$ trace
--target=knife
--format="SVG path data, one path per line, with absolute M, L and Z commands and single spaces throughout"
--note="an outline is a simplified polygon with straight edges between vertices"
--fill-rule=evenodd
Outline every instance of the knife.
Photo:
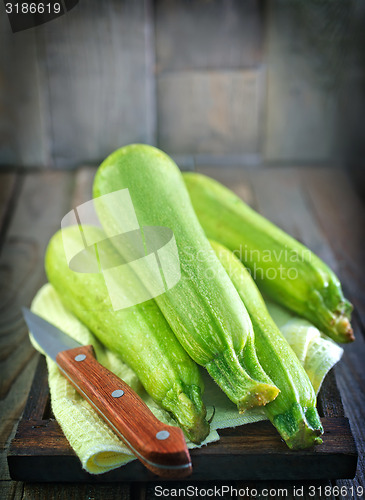
M 78 392 L 89 402 L 115 433 L 147 468 L 159 476 L 169 478 L 180 478 L 188 476 L 193 471 L 190 457 L 182 430 L 177 427 L 164 424 L 155 417 L 141 398 L 123 381 L 99 363 L 96 359 L 92 345 L 83 346 L 61 330 L 26 308 L 22 308 L 23 314 L 29 329 L 35 340 L 42 348 L 57 364 L 60 370 L 68 379 Z

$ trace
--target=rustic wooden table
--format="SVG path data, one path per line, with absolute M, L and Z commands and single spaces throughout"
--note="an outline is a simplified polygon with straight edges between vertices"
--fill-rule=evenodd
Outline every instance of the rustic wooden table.
M 156 499 L 155 483 L 109 484 L 38 484 L 15 482 L 10 479 L 6 457 L 8 448 L 25 404 L 38 358 L 28 339 L 27 332 L 20 313 L 20 307 L 29 304 L 36 291 L 46 280 L 43 268 L 43 256 L 49 238 L 59 227 L 62 216 L 73 207 L 91 198 L 91 186 L 95 169 L 86 167 L 73 171 L 14 171 L 0 174 L 0 243 L 2 251 L 0 271 L 1 280 L 0 303 L 0 364 L 1 370 L 0 395 L 0 477 L 1 499 L 129 499 Z M 354 480 L 345 480 L 298 483 L 289 482 L 251 483 L 229 483 L 238 489 L 253 488 L 264 498 L 268 496 L 263 488 L 276 488 L 276 497 L 299 498 L 292 490 L 304 485 L 303 498 L 362 498 L 357 487 L 364 487 L 365 443 L 364 370 L 365 348 L 364 344 L 365 298 L 361 285 L 364 280 L 362 236 L 365 227 L 363 206 L 349 180 L 342 171 L 326 168 L 273 168 L 244 170 L 230 168 L 202 167 L 197 170 L 213 176 L 230 187 L 247 202 L 320 255 L 340 275 L 347 297 L 355 304 L 354 321 L 356 342 L 345 347 L 345 355 L 334 371 L 346 414 L 349 418 L 359 452 L 358 471 Z M 339 486 L 339 495 L 336 490 L 324 488 Z M 280 492 L 277 488 L 285 488 L 286 493 Z M 232 498 L 229 492 L 224 498 Z M 170 482 L 169 488 L 177 485 Z

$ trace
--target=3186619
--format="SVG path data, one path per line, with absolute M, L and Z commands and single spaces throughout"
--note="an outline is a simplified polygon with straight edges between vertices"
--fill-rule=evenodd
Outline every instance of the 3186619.
M 6 13 L 9 14 L 59 14 L 62 8 L 60 2 L 50 3 L 41 3 L 30 2 L 30 3 L 22 1 L 22 2 L 11 3 L 9 2 L 5 4 Z
M 341 495 L 342 497 L 350 496 L 354 497 L 355 495 L 358 497 L 363 497 L 364 489 L 362 485 L 356 486 L 336 486 L 338 485 L 316 486 L 312 485 L 308 487 L 308 496 L 316 498 L 323 496 L 328 497 L 334 496 L 336 497 Z

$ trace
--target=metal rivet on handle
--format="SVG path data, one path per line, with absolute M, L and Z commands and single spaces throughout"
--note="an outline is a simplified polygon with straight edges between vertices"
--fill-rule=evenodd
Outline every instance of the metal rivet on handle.
M 157 432 L 156 437 L 157 439 L 162 440 L 166 440 L 170 435 L 168 431 L 164 430 Z
M 124 395 L 124 391 L 122 390 L 116 390 L 112 392 L 112 397 L 117 398 L 118 398 Z
M 84 354 L 80 354 L 76 355 L 74 359 L 78 362 L 82 361 L 86 359 L 86 355 Z

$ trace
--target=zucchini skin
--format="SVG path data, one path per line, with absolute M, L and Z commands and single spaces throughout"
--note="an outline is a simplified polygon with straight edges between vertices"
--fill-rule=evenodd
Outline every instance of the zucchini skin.
M 128 188 L 140 226 L 159 226 L 168 227 L 173 231 L 179 253 L 181 278 L 175 286 L 154 298 L 181 344 L 194 361 L 205 367 L 214 379 L 241 412 L 250 407 L 265 404 L 276 397 L 278 390 L 259 365 L 254 350 L 250 352 L 250 357 L 246 371 L 242 367 L 235 353 L 243 351 L 253 335 L 252 325 L 248 314 L 238 294 L 211 247 L 193 209 L 179 169 L 171 159 L 161 151 L 151 146 L 137 144 L 124 147 L 111 154 L 100 166 L 95 177 L 93 191 L 94 198 Z M 112 235 L 123 231 L 115 212 L 111 213 L 96 204 L 99 218 L 107 234 Z M 213 267 L 215 277 L 210 279 L 209 274 Z M 126 248 L 117 247 L 122 255 Z
M 212 246 L 235 286 L 249 313 L 254 327 L 256 352 L 263 368 L 280 390 L 278 397 L 264 407 L 265 413 L 291 449 L 304 449 L 323 442 L 320 437 L 323 431 L 319 416 L 316 409 L 316 396 L 312 385 L 302 365 L 270 316 L 262 297 L 250 274 L 239 260 L 226 248 L 216 242 L 211 241 Z
M 307 319 L 337 342 L 347 343 L 353 341 L 354 337 L 350 322 L 352 306 L 344 297 L 338 278 L 326 264 L 307 248 L 252 209 L 231 191 L 218 182 L 206 176 L 195 173 L 187 173 L 183 175 L 193 205 L 200 222 L 208 237 L 219 242 L 239 255 L 244 264 L 249 268 L 256 282 L 262 291 L 274 300 Z M 274 277 L 270 280 L 270 272 Z
M 145 389 L 157 403 L 173 414 L 191 441 L 199 444 L 209 434 L 209 425 L 206 420 L 206 410 L 201 398 L 203 385 L 197 365 L 190 359 L 177 340 L 155 302 L 150 300 L 141 304 L 117 311 L 113 310 L 103 275 L 99 273 L 81 273 L 70 270 L 67 263 L 63 246 L 66 241 L 68 249 L 79 248 L 80 231 L 78 226 L 70 226 L 52 236 L 46 252 L 45 263 L 47 277 L 58 293 L 65 306 L 88 327 L 103 344 L 116 354 L 135 371 Z M 100 228 L 82 225 L 83 229 L 95 242 L 106 236 Z M 119 256 L 112 244 L 103 247 L 112 261 Z M 130 286 L 139 286 L 131 274 Z M 118 268 L 115 268 L 115 276 L 118 280 Z

